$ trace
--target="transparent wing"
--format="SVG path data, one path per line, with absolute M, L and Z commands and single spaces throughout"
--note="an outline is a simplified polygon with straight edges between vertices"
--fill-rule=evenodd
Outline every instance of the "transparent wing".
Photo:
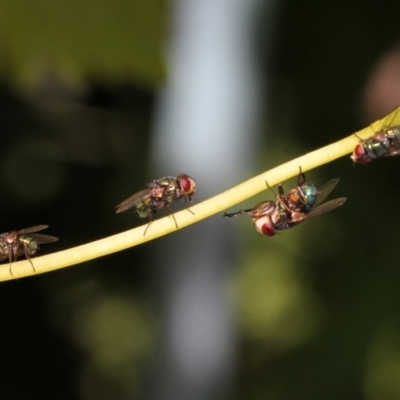
M 400 154 L 400 150 L 390 150 L 384 155 L 387 156 L 395 156 Z
M 346 202 L 347 198 L 336 198 L 338 199 L 331 200 L 318 206 L 313 208 L 310 212 L 292 220 L 293 223 L 297 223 L 305 220 L 322 214 L 333 210 L 341 206 Z
M 116 206 L 116 213 L 120 213 L 125 211 L 135 206 L 142 201 L 147 198 L 151 196 L 152 192 L 152 189 L 148 188 L 140 191 L 134 194 L 130 197 L 123 201 L 123 202 Z
M 325 184 L 320 188 L 318 189 L 317 196 L 314 206 L 313 205 L 314 208 L 323 202 L 328 196 L 338 183 L 340 179 L 338 178 L 334 178 Z
M 23 229 L 15 232 L 16 235 L 27 234 L 37 232 L 48 228 L 50 226 L 46 225 L 38 225 L 32 227 Z
M 35 234 L 33 234 L 29 236 L 40 244 L 50 243 L 60 240 L 56 237 L 47 235 Z

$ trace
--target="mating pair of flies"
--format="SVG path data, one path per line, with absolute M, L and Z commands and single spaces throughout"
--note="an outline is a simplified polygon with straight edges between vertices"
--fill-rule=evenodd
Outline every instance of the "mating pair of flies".
M 297 183 L 285 196 L 282 185 L 278 185 L 277 201 L 264 201 L 252 209 L 244 210 L 229 214 L 225 213 L 224 216 L 233 217 L 239 214 L 246 214 L 251 217 L 258 233 L 268 236 L 274 236 L 276 231 L 288 229 L 307 219 L 332 210 L 342 205 L 347 199 L 340 198 L 321 204 L 338 183 L 340 179 L 333 179 L 319 189 L 312 182 L 306 182 L 305 176 L 300 170 Z M 186 174 L 180 174 L 176 177 L 163 177 L 148 184 L 147 188 L 133 195 L 117 206 L 117 213 L 133 208 L 137 213 L 139 217 L 149 217 L 150 221 L 144 232 L 144 236 L 150 224 L 155 218 L 158 210 L 165 207 L 174 219 L 176 227 L 178 227 L 170 206 L 173 201 L 182 200 L 189 200 L 192 205 L 192 197 L 195 193 L 196 187 L 195 180 Z

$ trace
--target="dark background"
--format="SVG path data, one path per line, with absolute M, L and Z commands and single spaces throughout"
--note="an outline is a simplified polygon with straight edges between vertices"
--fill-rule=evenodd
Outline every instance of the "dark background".
M 114 206 L 152 179 L 148 157 L 156 93 L 167 78 L 162 57 L 168 30 L 168 6 L 160 2 L 130 1 L 114 6 L 87 3 L 84 9 L 73 1 L 60 12 L 51 1 L 32 8 L 28 2 L 2 4 L 0 51 L 0 144 L 2 231 L 49 223 L 48 234 L 60 237 L 60 242 L 43 246 L 41 254 L 65 249 L 111 235 L 143 223 L 132 214 L 114 215 Z M 226 399 L 400 399 L 400 274 L 398 258 L 399 229 L 400 158 L 386 158 L 367 166 L 354 166 L 346 156 L 307 175 L 319 185 L 338 175 L 342 180 L 332 195 L 349 197 L 343 208 L 271 239 L 258 236 L 248 220 L 226 221 L 236 227 L 241 253 L 232 283 L 237 313 L 238 353 L 234 384 L 226 388 Z M 0 399 L 126 399 L 127 386 L 133 399 L 146 397 L 160 331 L 160 319 L 152 274 L 158 273 L 149 262 L 152 242 L 135 248 L 52 273 L 1 284 L 0 375 Z M 398 21 L 400 6 L 392 2 L 318 2 L 280 1 L 272 29 L 263 22 L 263 14 L 257 15 L 255 50 L 268 94 L 262 106 L 270 117 L 260 136 L 259 154 L 254 154 L 260 172 L 347 136 L 390 112 L 400 101 L 400 63 L 396 63 L 400 33 Z M 386 97 L 374 86 L 383 61 L 390 59 L 394 65 L 381 72 L 388 88 Z M 274 260 L 270 268 L 265 268 L 264 259 Z

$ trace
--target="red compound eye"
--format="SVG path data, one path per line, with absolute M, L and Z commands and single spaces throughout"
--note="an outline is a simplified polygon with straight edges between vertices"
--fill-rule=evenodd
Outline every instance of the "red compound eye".
M 365 164 L 363 165 L 368 164 L 372 161 L 368 155 L 365 151 L 364 147 L 360 144 L 355 147 L 355 148 L 352 155 L 351 156 L 352 161 L 356 163 Z
M 365 153 L 364 149 L 362 145 L 357 145 L 354 150 L 353 154 L 358 157 L 361 157 L 365 155 Z
M 276 233 L 275 229 L 271 221 L 270 217 L 266 216 L 263 216 L 263 217 L 256 219 L 254 222 L 257 232 L 263 235 L 268 236 L 274 236 Z
M 194 179 L 193 179 L 189 176 L 185 174 L 181 174 L 180 173 L 179 178 L 180 185 L 183 191 L 187 196 L 191 196 L 195 194 L 195 190 L 196 186 Z
M 262 233 L 267 236 L 274 236 L 276 232 L 272 225 L 266 224 L 264 224 L 262 228 Z

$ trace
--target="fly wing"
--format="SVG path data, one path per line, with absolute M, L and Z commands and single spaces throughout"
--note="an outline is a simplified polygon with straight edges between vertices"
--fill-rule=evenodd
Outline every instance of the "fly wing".
M 116 206 L 116 213 L 120 213 L 125 211 L 131 208 L 136 206 L 139 203 L 145 199 L 151 196 L 152 190 L 150 189 L 144 189 L 132 195 L 132 196 L 125 200 L 123 202 Z
M 336 186 L 338 183 L 340 179 L 338 178 L 334 178 L 325 184 L 319 189 L 318 190 L 317 197 L 314 206 L 314 210 L 317 205 L 322 203 Z
M 305 214 L 301 217 L 297 218 L 294 222 L 299 222 L 322 214 L 333 210 L 341 206 L 346 202 L 347 198 L 338 198 L 329 201 L 311 209 L 310 213 Z
M 46 225 L 38 225 L 36 226 L 32 226 L 34 227 L 27 228 L 14 232 L 16 235 L 27 234 L 37 232 L 48 228 L 50 226 Z
M 395 156 L 400 154 L 400 150 L 390 150 L 384 155 L 387 156 Z
M 56 237 L 47 235 L 37 234 L 35 234 L 29 235 L 34 239 L 40 244 L 50 243 L 60 240 Z

